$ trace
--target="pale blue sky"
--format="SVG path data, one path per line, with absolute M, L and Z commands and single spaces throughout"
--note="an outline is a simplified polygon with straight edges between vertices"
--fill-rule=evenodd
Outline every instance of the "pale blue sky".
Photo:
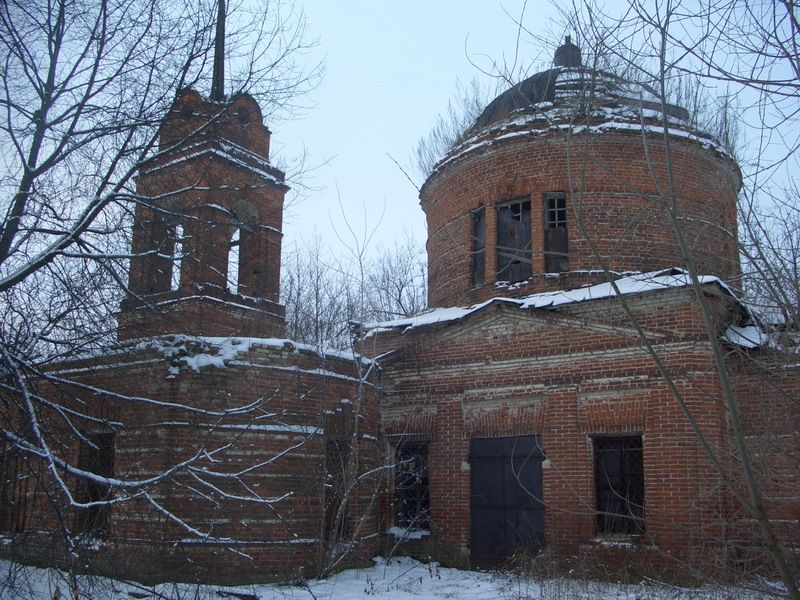
M 371 246 L 390 245 L 408 229 L 422 244 L 427 233 L 416 190 L 387 154 L 409 169 L 415 142 L 427 133 L 455 91 L 457 78 L 466 84 L 478 71 L 471 61 L 490 69 L 491 59 L 513 61 L 518 27 L 507 13 L 518 16 L 524 3 L 520 0 L 409 0 L 402 2 L 355 0 L 298 0 L 307 17 L 309 36 L 319 38 L 319 45 L 308 55 L 309 61 L 322 60 L 327 68 L 322 84 L 310 95 L 315 106 L 300 118 L 273 126 L 273 153 L 290 157 L 307 148 L 312 164 L 326 163 L 306 179 L 316 189 L 289 207 L 285 216 L 285 245 L 309 239 L 315 227 L 326 243 L 342 251 L 336 234 L 350 236 L 342 220 L 339 198 L 359 236 L 377 227 Z M 562 33 L 554 22 L 558 11 L 548 2 L 528 2 L 525 24 L 535 32 L 557 40 Z M 522 35 L 518 65 L 536 71 L 549 67 L 553 49 Z
M 315 106 L 294 120 L 266 123 L 273 130 L 273 155 L 289 159 L 307 149 L 309 165 L 322 165 L 305 180 L 314 189 L 289 205 L 284 218 L 284 248 L 310 241 L 316 231 L 326 245 L 341 253 L 355 244 L 342 217 L 341 202 L 360 243 L 374 231 L 369 249 L 390 246 L 410 231 L 421 246 L 426 237 L 425 218 L 419 206 L 418 192 L 388 155 L 400 162 L 420 182 L 410 163 L 417 140 L 426 135 L 455 93 L 457 79 L 466 84 L 483 68 L 492 72 L 492 61 L 509 64 L 516 60 L 516 69 L 533 73 L 550 67 L 554 50 L 567 32 L 553 0 L 372 0 L 295 0 L 306 13 L 309 38 L 318 38 L 318 44 L 307 56 L 309 63 L 324 62 L 327 71 L 319 87 L 310 94 L 309 101 Z M 753 91 L 722 87 L 718 93 L 733 93 L 741 132 L 740 160 L 745 171 L 749 160 L 766 160 L 775 145 L 780 157 L 787 147 L 769 127 L 762 126 L 761 100 Z M 780 184 L 797 169 L 797 157 L 772 173 Z M 598 6 L 610 14 L 622 11 L 626 2 L 607 0 Z M 797 137 L 794 117 L 779 121 L 792 141 Z M 525 5 L 524 31 L 517 46 L 518 28 L 516 22 Z M 714 81 L 704 81 L 709 98 L 714 94 Z

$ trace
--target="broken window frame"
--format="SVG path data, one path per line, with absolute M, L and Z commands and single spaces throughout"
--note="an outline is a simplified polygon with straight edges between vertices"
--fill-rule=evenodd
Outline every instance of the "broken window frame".
M 568 271 L 568 239 L 566 193 L 560 192 L 551 192 L 544 195 L 544 228 L 543 251 L 545 263 L 545 273 L 560 273 Z
M 598 436 L 593 439 L 594 461 L 595 493 L 597 516 L 596 526 L 598 535 L 634 535 L 643 533 L 645 529 L 644 511 L 645 495 L 643 460 L 643 443 L 641 434 L 626 436 Z
M 497 253 L 496 276 L 497 281 L 506 281 L 513 283 L 524 281 L 530 278 L 532 274 L 532 250 L 533 236 L 531 224 L 531 202 L 529 197 L 524 197 L 497 205 Z
M 471 282 L 473 287 L 479 287 L 485 284 L 485 274 L 486 224 L 486 210 L 484 206 L 480 207 L 472 211 L 472 239 L 471 262 Z
M 429 460 L 429 444 L 425 442 L 416 442 L 409 441 L 398 444 L 395 448 L 395 501 L 394 522 L 396 526 L 411 530 L 429 530 L 430 526 Z

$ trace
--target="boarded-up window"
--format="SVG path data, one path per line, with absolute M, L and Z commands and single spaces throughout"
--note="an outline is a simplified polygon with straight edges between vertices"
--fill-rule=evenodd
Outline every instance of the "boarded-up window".
M 636 534 L 644 531 L 644 486 L 642 440 L 640 436 L 627 437 L 599 437 L 594 439 L 595 479 L 598 534 Z
M 426 443 L 403 443 L 396 448 L 395 489 L 395 522 L 398 526 L 413 529 L 428 529 L 430 524 L 429 517 L 430 508 L 429 499 L 428 460 L 428 447 Z
M 566 197 L 565 193 L 550 193 L 545 196 L 544 219 L 544 246 L 545 270 L 549 273 L 560 273 L 568 270 L 568 239 Z
M 519 200 L 500 205 L 497 210 L 497 281 L 503 281 L 516 282 L 528 279 L 531 275 L 531 248 L 532 244 L 531 225 L 531 205 L 529 200 Z
M 486 235 L 486 214 L 485 207 L 481 207 L 472 212 L 472 284 L 474 288 L 485 284 L 485 257 Z
M 78 515 L 77 529 L 96 537 L 106 537 L 109 532 L 108 506 L 101 503 L 110 500 L 113 496 L 111 487 L 106 483 L 90 478 L 80 479 L 78 496 L 81 502 L 88 503 L 100 503 L 80 511 Z M 89 433 L 84 436 L 87 443 L 82 443 L 80 451 L 78 467 L 83 470 L 107 479 L 114 476 L 114 433 Z

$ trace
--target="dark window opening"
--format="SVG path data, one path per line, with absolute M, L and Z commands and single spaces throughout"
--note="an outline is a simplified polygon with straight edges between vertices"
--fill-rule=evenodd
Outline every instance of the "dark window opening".
M 91 433 L 84 436 L 87 442 L 81 445 L 78 467 L 83 470 L 101 477 L 110 478 L 114 476 L 114 433 Z M 95 537 L 106 537 L 109 532 L 109 513 L 108 506 L 104 504 L 99 504 L 81 510 L 78 515 L 78 529 Z M 78 496 L 80 501 L 86 503 L 96 502 L 100 503 L 109 501 L 113 498 L 112 488 L 106 483 L 89 478 L 81 479 Z
M 332 543 L 340 541 L 350 532 L 349 519 L 348 500 L 352 478 L 349 472 L 351 468 L 352 448 L 349 440 L 329 440 L 326 446 L 325 504 L 325 540 Z
M 549 273 L 560 273 L 568 270 L 568 247 L 566 195 L 562 193 L 545 195 L 544 226 L 544 246 L 545 270 Z
M 642 441 L 641 437 L 615 437 L 603 438 L 594 438 L 595 477 L 597 510 L 597 529 L 599 534 L 636 534 L 644 531 L 644 485 Z
M 23 455 L 19 450 L 4 443 L 0 460 L 0 475 L 2 479 L 2 486 L 0 490 L 0 530 L 11 533 L 23 531 L 27 526 L 29 503 L 29 488 L 32 478 Z
M 395 459 L 395 525 L 411 529 L 429 529 L 430 523 L 429 515 L 430 511 L 428 468 L 428 447 L 426 443 L 403 443 L 396 448 Z
M 474 288 L 485 284 L 485 262 L 486 230 L 486 212 L 484 207 L 481 207 L 472 212 L 472 229 L 473 233 L 472 242 L 472 284 Z
M 516 282 L 528 279 L 532 274 L 531 261 L 532 235 L 531 230 L 531 204 L 529 200 L 509 202 L 498 207 L 497 212 L 498 217 L 497 230 L 497 280 L 502 281 Z

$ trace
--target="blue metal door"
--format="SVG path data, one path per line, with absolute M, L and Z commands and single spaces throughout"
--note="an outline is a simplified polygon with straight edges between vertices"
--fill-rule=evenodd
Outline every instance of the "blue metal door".
M 535 551 L 541 547 L 543 540 L 542 472 L 541 465 L 543 457 L 540 449 L 539 436 L 521 436 L 520 437 L 473 439 L 470 443 L 471 493 L 470 498 L 471 531 L 470 548 L 472 566 L 485 568 L 499 565 L 520 549 Z

